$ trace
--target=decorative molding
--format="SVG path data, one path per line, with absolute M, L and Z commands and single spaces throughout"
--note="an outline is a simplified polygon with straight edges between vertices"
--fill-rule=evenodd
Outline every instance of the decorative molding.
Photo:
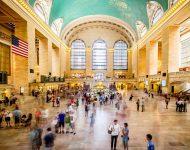
M 137 43 L 138 47 L 140 47 L 147 39 L 148 41 L 148 37 L 149 39 L 152 34 L 153 34 L 164 25 L 164 23 L 170 20 L 172 16 L 176 14 L 177 12 L 183 8 L 183 6 L 189 2 L 190 2 L 190 0 L 178 0 L 178 2 L 170 9 L 169 9 L 161 19 L 147 31 L 147 32 Z
M 14 3 L 18 6 L 25 12 L 36 22 L 45 29 L 46 32 L 50 34 L 53 38 L 66 48 L 68 48 L 66 44 L 61 41 L 61 39 L 57 37 L 57 35 L 51 30 L 50 26 L 49 26 L 44 22 L 42 21 L 40 17 L 37 16 L 37 15 L 33 10 L 26 2 L 25 0 L 13 0 Z

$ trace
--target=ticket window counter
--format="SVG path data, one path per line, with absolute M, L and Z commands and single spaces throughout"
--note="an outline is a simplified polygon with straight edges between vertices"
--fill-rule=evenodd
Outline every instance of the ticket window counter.
M 116 86 L 117 90 L 127 90 L 127 86 L 128 88 L 127 84 L 123 83 L 117 83 Z

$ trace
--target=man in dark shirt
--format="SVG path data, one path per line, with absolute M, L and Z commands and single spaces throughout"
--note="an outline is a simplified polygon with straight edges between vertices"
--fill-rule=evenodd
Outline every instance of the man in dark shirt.
M 45 148 L 45 150 L 52 150 L 54 145 L 55 135 L 56 134 L 52 133 L 51 128 L 47 128 L 48 133 L 44 136 Z
M 59 133 L 64 133 L 64 127 L 65 119 L 65 115 L 62 111 L 58 116 L 59 128 Z

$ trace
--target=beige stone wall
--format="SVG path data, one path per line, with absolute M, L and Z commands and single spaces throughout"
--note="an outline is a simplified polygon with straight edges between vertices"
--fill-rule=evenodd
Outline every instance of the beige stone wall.
M 158 42 L 150 42 L 146 44 L 146 75 L 153 75 L 157 74 L 158 68 Z
M 60 73 L 60 56 L 59 49 L 55 47 L 55 48 L 52 49 L 52 75 L 55 76 L 61 76 Z
M 179 70 L 179 64 L 180 46 L 180 28 L 175 26 L 169 26 L 164 32 L 163 30 L 162 37 L 162 72 L 167 72 L 168 70 L 168 73 L 173 72 L 178 72 Z
M 143 48 L 139 50 L 138 63 L 138 75 L 141 76 L 145 76 L 146 74 L 146 48 Z
M 93 74 L 92 69 L 92 48 L 86 48 L 86 74 L 87 76 L 91 76 Z
M 48 59 L 48 40 L 46 38 L 42 37 L 40 37 L 39 40 L 39 65 L 40 75 L 48 75 L 49 73 L 49 69 L 48 64 L 49 66 Z
M 138 76 L 138 50 L 136 46 L 135 45 L 132 49 L 132 75 L 133 73 L 135 78 L 136 77 Z

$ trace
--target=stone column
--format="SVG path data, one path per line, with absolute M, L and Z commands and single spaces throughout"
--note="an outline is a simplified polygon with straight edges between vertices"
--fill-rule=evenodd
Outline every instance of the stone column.
M 35 78 L 36 78 L 35 75 L 36 74 L 35 70 L 37 58 L 36 56 L 35 41 L 35 28 L 33 24 L 29 22 L 27 24 L 28 43 L 28 47 L 29 51 L 28 56 L 28 65 L 29 69 L 33 69 L 34 71 L 34 73 L 30 73 L 30 72 L 29 70 L 28 78 L 28 82 L 34 82 Z
M 60 70 L 61 68 L 60 72 L 61 70 L 61 75 L 62 77 L 65 76 L 66 72 L 66 65 L 67 67 L 66 63 L 68 59 L 66 57 L 66 49 L 64 45 L 61 45 L 60 54 Z
M 92 70 L 92 48 L 86 48 L 86 76 L 88 76 L 92 75 L 93 71 Z
M 68 48 L 66 50 L 66 77 L 69 78 L 71 77 L 71 50 L 72 49 Z
M 145 76 L 146 74 L 146 49 L 144 48 L 137 50 L 139 51 L 138 54 L 138 76 Z
M 149 42 L 150 43 L 146 44 L 146 75 L 153 75 L 157 74 L 158 70 L 158 42 L 151 42 L 153 41 Z
M 49 68 L 48 53 L 48 39 L 44 37 L 40 37 L 39 40 L 39 69 L 40 75 L 49 75 Z
M 180 27 L 173 26 L 169 26 L 164 32 L 163 30 L 162 37 L 162 68 L 162 72 L 167 72 L 168 70 L 168 73 L 173 72 L 178 72 L 179 70 L 179 64 L 180 46 Z
M 136 46 L 135 45 L 132 49 L 132 73 L 136 79 L 138 76 L 138 50 Z
M 28 62 L 29 58 L 24 57 L 13 53 L 12 55 L 13 69 L 12 68 L 13 82 L 14 86 L 17 92 L 20 93 L 21 86 L 24 90 L 24 94 L 28 94 L 29 92 L 28 85 L 29 73 Z M 24 41 L 28 43 L 29 39 L 28 38 L 29 36 L 27 24 L 26 22 L 17 22 L 15 26 L 15 36 Z M 28 48 L 31 49 L 31 47 Z M 30 55 L 30 52 L 29 53 Z
M 128 49 L 128 76 L 131 77 L 132 77 L 132 49 Z
M 55 76 L 60 76 L 60 55 L 59 48 L 57 47 L 53 47 L 52 50 L 52 75 Z
M 54 66 L 52 66 L 53 59 L 52 52 L 53 54 L 52 50 L 53 52 L 52 43 L 52 42 L 49 38 L 48 40 L 48 49 L 47 47 L 48 53 L 48 65 L 47 63 L 48 67 L 48 71 L 49 73 L 50 71 L 53 76 L 52 67 L 56 67 Z
M 113 77 L 114 69 L 113 70 L 114 62 L 114 49 L 113 48 L 109 48 L 108 50 L 107 48 L 107 76 L 109 77 Z
M 180 48 L 181 44 L 180 43 L 180 27 L 173 26 L 169 26 L 171 27 L 165 28 L 167 29 L 163 31 L 162 36 L 162 55 L 161 70 L 162 74 L 165 73 L 166 73 L 166 76 L 162 76 L 161 80 L 166 80 L 166 87 L 162 87 L 162 91 L 165 93 L 167 93 L 171 91 L 168 79 L 168 73 L 174 72 L 178 72 L 179 70 L 179 62 Z

